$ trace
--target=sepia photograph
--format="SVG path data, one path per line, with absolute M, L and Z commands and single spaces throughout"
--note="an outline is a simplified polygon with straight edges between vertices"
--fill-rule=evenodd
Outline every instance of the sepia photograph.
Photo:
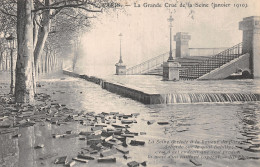
M 254 0 L 0 0 L 0 167 L 7 167 L 139 167 L 260 167 L 260 0 Z

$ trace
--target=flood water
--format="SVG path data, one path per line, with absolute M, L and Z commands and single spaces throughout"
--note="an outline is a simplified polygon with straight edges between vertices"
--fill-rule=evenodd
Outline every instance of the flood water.
M 117 76 L 109 75 L 105 77 L 108 81 L 119 83 L 151 94 L 156 94 L 179 93 L 260 93 L 260 79 L 256 79 L 252 80 L 253 79 L 230 80 L 207 80 L 209 81 L 204 80 L 200 81 L 194 80 L 189 81 L 185 80 L 181 80 L 177 82 L 167 81 L 162 81 L 162 76 L 150 75 L 125 75 Z
M 60 103 L 66 104 L 68 108 L 74 108 L 77 112 L 86 111 L 99 113 L 104 112 L 117 112 L 129 114 L 139 112 L 140 116 L 136 119 L 138 123 L 133 125 L 131 128 L 133 132 L 147 132 L 134 138 L 146 141 L 145 146 L 128 146 L 130 159 L 126 160 L 119 156 L 115 164 L 99 164 L 91 160 L 88 165 L 79 163 L 74 166 L 127 166 L 126 163 L 134 160 L 138 162 L 147 161 L 147 166 L 157 167 L 168 166 L 195 166 L 189 159 L 193 159 L 205 166 L 215 167 L 232 166 L 236 167 L 240 166 L 255 167 L 259 166 L 260 160 L 260 102 L 209 103 L 181 104 L 175 104 L 145 105 L 127 98 L 122 97 L 104 90 L 98 85 L 79 79 L 62 76 L 63 80 L 58 77 L 42 79 L 42 86 L 38 91 L 49 94 Z M 12 139 L 9 134 L 0 135 L 0 166 L 19 166 L 23 167 L 50 166 L 62 166 L 53 163 L 55 157 L 67 155 L 71 158 L 77 155 L 81 148 L 86 146 L 86 142 L 82 141 L 77 138 L 63 139 L 56 139 L 52 138 L 51 134 L 64 132 L 67 130 L 73 130 L 79 132 L 87 127 L 76 123 L 60 126 L 52 125 L 48 123 L 44 123 L 27 128 L 20 128 L 21 137 L 17 139 Z M 255 91 L 255 81 L 247 80 L 248 85 L 241 81 L 227 81 L 232 83 L 232 89 L 238 91 L 246 91 L 241 87 L 241 83 L 248 90 Z M 166 121 L 170 123 L 166 125 L 160 125 L 156 123 L 148 125 L 147 120 Z M 39 156 L 50 152 L 54 156 L 46 160 L 40 160 Z M 43 143 L 45 147 L 39 150 L 32 148 L 39 143 Z M 197 81 L 193 84 L 199 84 L 206 87 L 208 83 L 203 81 L 199 82 Z M 8 89 L 9 85 L 1 81 L 3 86 L 1 90 Z

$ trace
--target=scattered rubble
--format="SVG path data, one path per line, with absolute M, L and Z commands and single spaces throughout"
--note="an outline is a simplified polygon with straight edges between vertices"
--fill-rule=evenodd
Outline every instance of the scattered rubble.
M 134 140 L 129 141 L 128 139 L 133 139 L 140 134 L 145 136 L 146 132 L 134 132 L 130 130 L 133 124 L 137 123 L 136 119 L 139 115 L 139 113 L 126 114 L 122 114 L 118 112 L 110 112 L 108 113 L 104 112 L 97 114 L 94 112 L 89 112 L 83 111 L 76 114 L 75 110 L 67 108 L 65 104 L 59 104 L 51 100 L 49 95 L 40 93 L 35 96 L 35 99 L 39 102 L 34 106 L 27 104 L 14 104 L 16 103 L 9 104 L 12 99 L 8 98 L 0 97 L 0 109 L 0 134 L 8 133 L 12 133 L 12 138 L 17 138 L 22 135 L 18 133 L 18 129 L 24 127 L 33 126 L 38 123 L 43 127 L 47 123 L 52 124 L 52 126 L 61 126 L 68 123 L 73 122 L 86 126 L 86 130 L 79 132 L 75 132 L 69 129 L 59 133 L 51 134 L 51 136 L 54 140 L 58 140 L 72 138 L 78 138 L 78 140 L 84 140 L 81 142 L 86 142 L 86 146 L 82 148 L 76 157 L 70 159 L 65 155 L 58 157 L 58 153 L 53 153 L 45 154 L 39 157 L 39 160 L 44 160 L 55 157 L 54 164 L 62 164 L 69 167 L 74 166 L 77 162 L 82 163 L 87 163 L 90 161 L 95 161 L 99 163 L 116 163 L 116 157 L 121 156 L 126 160 L 130 160 L 129 149 L 125 148 L 130 144 L 132 146 L 144 146 L 146 141 Z M 131 167 L 139 166 L 139 162 L 133 161 L 125 164 Z M 38 144 L 33 148 L 38 149 L 45 147 L 42 144 Z M 146 166 L 146 162 L 141 163 L 141 165 Z

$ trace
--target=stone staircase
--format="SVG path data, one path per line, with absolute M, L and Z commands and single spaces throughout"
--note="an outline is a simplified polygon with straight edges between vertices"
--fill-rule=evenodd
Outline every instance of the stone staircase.
M 219 53 L 213 56 L 192 56 L 180 58 L 177 58 L 173 61 L 179 62 L 181 65 L 180 74 L 180 78 L 184 80 L 191 80 L 198 79 L 206 74 L 211 72 L 212 71 L 217 69 L 233 60 L 237 59 L 238 58 L 242 55 L 242 43 L 240 43 Z M 169 54 L 165 53 L 138 65 L 133 67 L 129 69 L 127 69 L 127 74 L 130 75 L 158 75 L 162 76 L 163 75 L 163 71 L 162 62 L 163 62 L 167 61 L 168 55 Z
M 180 78 L 189 80 L 198 79 L 208 73 L 228 63 L 233 60 L 239 58 L 241 55 L 242 57 L 242 43 L 240 43 L 224 51 L 220 52 L 220 53 L 205 60 L 186 69 L 180 71 Z
M 180 63 L 181 65 L 181 69 L 179 70 L 185 70 L 193 66 L 206 60 L 210 58 L 209 56 L 197 56 L 195 57 L 190 57 L 176 58 L 175 61 Z M 163 74 L 163 69 L 162 64 L 156 68 L 150 70 L 142 74 L 147 75 L 158 75 L 162 76 Z

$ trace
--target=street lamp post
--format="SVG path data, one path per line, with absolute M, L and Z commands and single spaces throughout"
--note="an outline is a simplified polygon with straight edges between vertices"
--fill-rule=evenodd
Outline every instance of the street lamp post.
M 120 56 L 119 63 L 123 63 L 122 58 L 121 47 L 122 35 L 123 37 L 122 33 L 119 34 L 120 42 Z
M 172 54 L 172 23 L 174 19 L 173 18 L 171 14 L 168 20 L 170 23 L 170 49 L 168 61 L 163 63 L 163 80 L 166 81 L 178 81 L 179 79 L 179 69 L 181 66 L 179 63 L 174 61 Z
M 120 42 L 120 58 L 118 63 L 116 63 L 115 67 L 116 65 L 116 75 L 125 75 L 126 73 L 126 65 L 123 64 L 122 55 L 122 47 L 121 49 L 122 35 L 123 37 L 122 33 L 119 34 Z
M 171 61 L 173 61 L 172 50 L 172 27 L 173 27 L 172 23 L 174 20 L 171 14 L 169 18 L 168 19 L 168 20 L 170 24 L 169 26 L 170 28 L 170 50 L 169 55 L 168 62 Z
M 14 42 L 15 36 L 14 38 L 12 34 L 10 34 L 10 36 L 5 39 L 9 42 L 8 43 L 11 53 L 10 52 L 10 57 L 11 63 L 10 61 L 11 67 L 10 65 L 11 77 L 10 92 L 10 94 L 14 94 L 14 87 L 15 89 L 14 82 L 14 77 L 15 79 L 14 72 L 14 66 L 13 53 L 15 46 L 15 40 Z

